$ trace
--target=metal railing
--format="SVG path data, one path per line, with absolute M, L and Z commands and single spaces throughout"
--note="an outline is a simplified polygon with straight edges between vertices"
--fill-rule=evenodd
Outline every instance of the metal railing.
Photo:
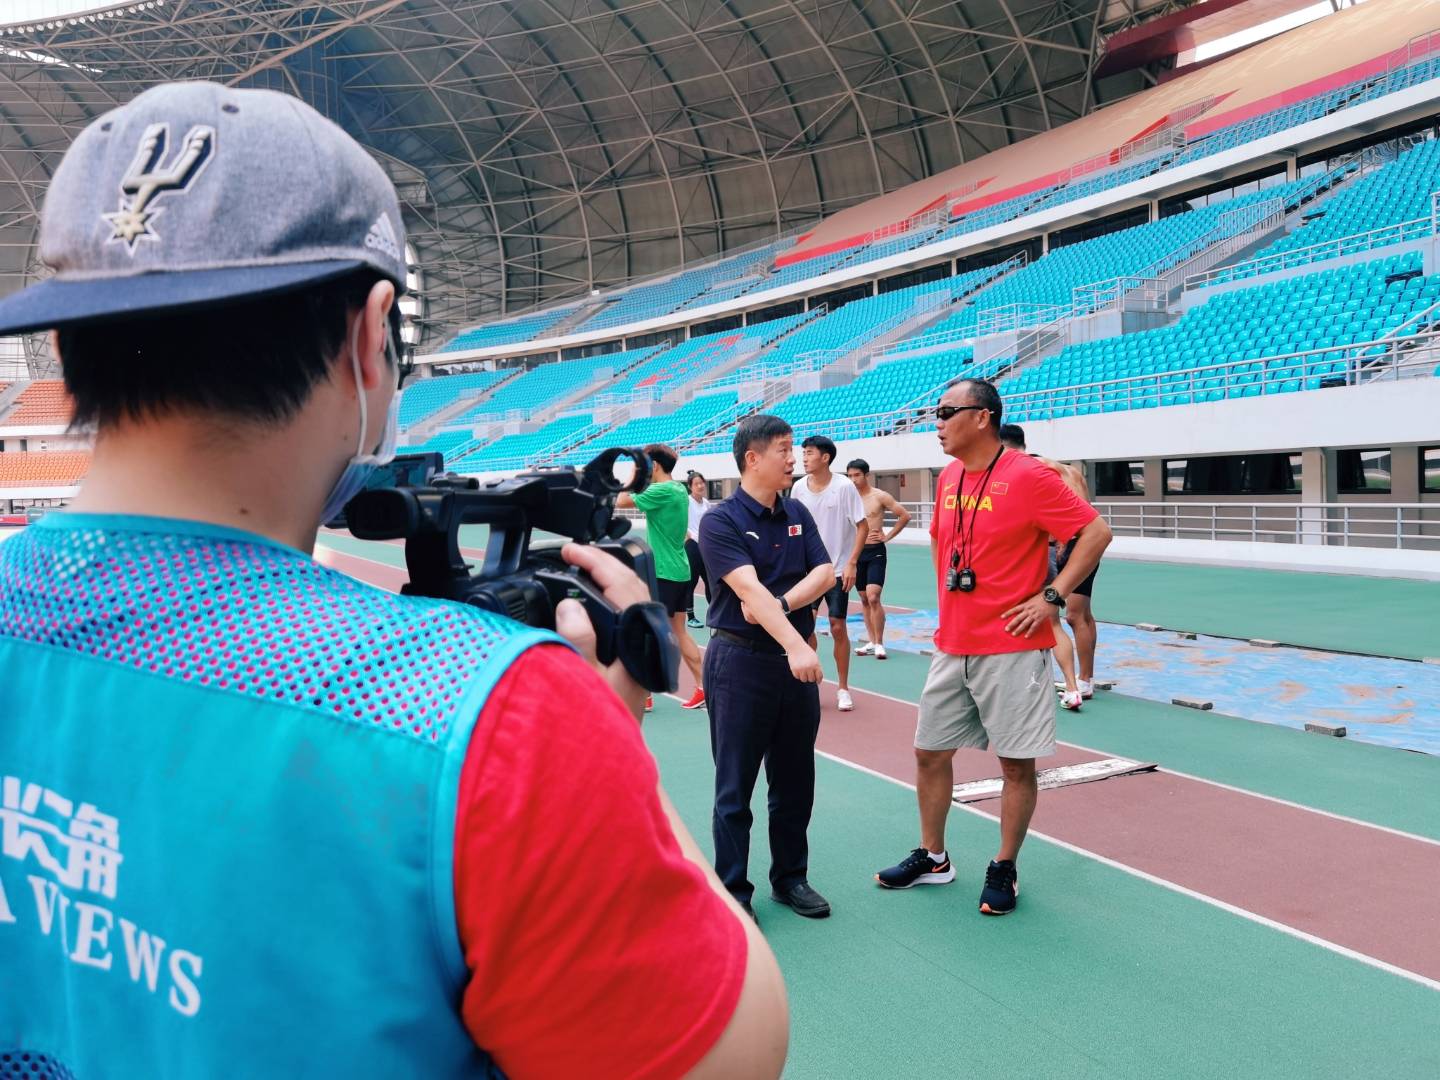
M 1255 238 L 1280 226 L 1287 213 L 1285 200 L 1278 197 L 1222 211 L 1210 228 L 1133 273 L 1075 287 L 1072 292 L 1071 316 L 1078 317 L 1113 309 L 1130 310 L 1163 310 L 1170 293 L 1176 290 L 1189 272 L 1202 263 L 1208 268 L 1251 243 Z
M 1093 505 L 1117 535 L 1164 539 L 1192 539 L 1413 550 L 1440 550 L 1440 503 L 1246 501 L 1206 502 L 1183 497 L 1168 501 L 1129 499 L 1100 499 Z M 910 528 L 928 530 L 933 513 L 933 501 L 901 501 L 901 505 L 911 513 Z
M 902 357 L 908 357 L 922 350 L 932 349 L 941 345 L 972 344 L 978 335 L 976 329 L 972 326 L 942 331 L 894 343 L 885 350 L 874 355 L 871 362 L 878 363 L 886 362 Z
M 933 333 L 892 343 L 882 351 L 872 356 L 873 362 L 879 362 L 899 355 L 954 342 L 970 343 L 978 335 L 974 329 L 961 329 Z M 1029 253 L 1023 250 L 991 268 L 995 273 L 976 282 L 973 286 L 962 293 L 950 293 L 950 303 L 958 309 L 974 302 L 972 298 L 996 284 L 1009 274 L 1029 266 Z
M 793 357 L 768 360 L 759 364 L 751 364 L 727 373 L 707 385 L 715 388 L 752 382 L 786 379 L 795 375 L 819 371 L 857 350 L 863 348 L 864 344 L 936 308 L 949 304 L 952 298 L 942 290 L 921 296 L 912 304 L 875 324 L 864 327 L 853 334 L 839 345 L 831 348 L 807 350 Z
M 1065 304 L 1045 304 L 1021 302 L 1015 302 L 997 307 L 985 309 L 978 313 L 976 335 L 981 337 L 1018 330 L 1031 326 L 1051 323 L 1058 318 L 1064 318 L 1070 316 L 1070 306 Z
M 1188 500 L 1163 502 L 1126 500 L 1100 501 L 1094 504 L 1116 535 L 1168 539 L 1192 539 L 1434 551 L 1440 551 L 1440 504 L 1363 502 L 1327 503 L 1287 502 L 1193 502 Z
M 1393 53 L 1387 66 L 1387 74 L 1406 67 L 1440 49 L 1440 29 L 1434 29 L 1414 36 L 1400 49 Z
M 1186 145 L 1185 126 L 1211 108 L 1220 99 L 1213 94 L 1188 103 L 1169 114 L 1167 125 L 1147 135 L 1123 144 L 1115 149 L 1072 164 L 1065 172 L 1064 181 L 1068 183 L 1080 177 L 1089 176 L 1102 172 L 1112 167 L 1120 167 L 1160 152 L 1183 149 Z
M 1112 310 L 1129 311 L 1164 311 L 1168 304 L 1170 291 L 1162 277 L 1141 274 L 1120 276 L 1103 281 L 1075 287 L 1072 312 L 1075 317 Z
M 1303 247 L 1279 251 L 1229 267 L 1225 267 L 1186 277 L 1184 285 L 1186 291 L 1269 274 L 1326 260 L 1364 252 L 1400 243 L 1434 237 L 1440 230 L 1440 191 L 1431 194 L 1432 211 L 1429 216 L 1389 225 Z

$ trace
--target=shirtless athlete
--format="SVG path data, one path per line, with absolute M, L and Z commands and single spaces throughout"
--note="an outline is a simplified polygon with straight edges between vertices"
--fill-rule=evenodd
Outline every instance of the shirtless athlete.
M 848 462 L 847 473 L 862 499 L 868 527 L 867 537 L 858 562 L 856 586 L 861 598 L 868 641 L 856 649 L 857 655 L 870 656 L 883 660 L 888 657 L 883 642 L 885 626 L 885 613 L 881 598 L 887 570 L 887 544 L 907 526 L 912 515 L 890 494 L 870 484 L 870 466 L 862 458 Z M 884 520 L 887 511 L 895 516 L 895 523 L 889 533 L 885 533 Z

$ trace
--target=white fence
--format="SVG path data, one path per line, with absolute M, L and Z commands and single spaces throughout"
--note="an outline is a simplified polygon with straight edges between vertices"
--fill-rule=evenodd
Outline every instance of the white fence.
M 1113 501 L 1098 501 L 1095 506 L 1117 535 L 1157 538 L 1257 542 L 1432 551 L 1440 551 L 1440 504 L 1363 502 L 1325 503 L 1281 502 Z

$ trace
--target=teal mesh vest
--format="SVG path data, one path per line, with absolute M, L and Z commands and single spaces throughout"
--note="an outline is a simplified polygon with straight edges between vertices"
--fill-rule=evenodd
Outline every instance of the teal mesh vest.
M 458 1008 L 466 978 L 453 905 L 452 859 L 457 789 L 472 726 L 492 686 L 521 650 L 554 637 L 458 605 L 394 596 L 322 567 L 298 552 L 243 532 L 159 519 L 53 514 L 0 547 L 0 1080 L 16 1077 L 438 1077 L 499 1075 L 463 1028 Z

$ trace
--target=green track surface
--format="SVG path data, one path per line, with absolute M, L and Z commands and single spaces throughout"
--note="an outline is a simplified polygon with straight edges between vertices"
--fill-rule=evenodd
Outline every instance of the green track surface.
M 768 900 L 763 781 L 756 793 L 752 867 L 761 922 L 786 974 L 793 1016 L 788 1076 L 799 1080 L 924 1074 L 1066 1078 L 1259 1076 L 1281 1080 L 1368 1075 L 1380 1061 L 1388 1078 L 1440 1077 L 1440 994 L 1034 838 L 1026 848 L 1021 909 L 1006 919 L 984 919 L 975 909 L 985 855 L 995 845 L 995 824 L 967 813 L 953 813 L 949 830 L 952 851 L 982 854 L 959 862 L 955 886 L 888 893 L 873 885 L 873 871 L 903 855 L 915 832 L 915 797 L 907 788 L 821 758 L 812 830 L 811 878 L 836 908 L 831 920 L 807 921 Z M 1061 715 L 1062 739 L 1423 835 L 1440 837 L 1440 760 L 1102 693 L 1079 716 Z M 709 852 L 713 774 L 705 719 L 662 697 L 644 726 L 668 792 L 702 847 Z M 1225 633 L 1298 640 L 1306 619 L 1294 616 L 1289 634 L 1266 626 L 1258 595 L 1304 595 L 1298 584 L 1338 579 L 1222 570 L 1251 580 L 1240 604 L 1205 595 L 1205 608 L 1225 625 L 1206 628 L 1193 613 L 1182 625 Z M 1157 570 L 1199 596 L 1207 592 L 1189 580 L 1210 570 L 1111 562 L 1101 575 L 1117 606 L 1100 614 L 1117 620 L 1125 602 L 1145 606 L 1127 620 L 1175 623 L 1145 577 Z M 928 660 L 894 652 L 889 661 L 853 660 L 852 685 L 912 702 L 917 697 Z M 906 607 L 933 607 L 924 550 L 895 550 L 887 601 Z M 401 549 L 327 536 L 329 546 L 391 565 L 404 565 Z M 1362 598 L 1376 634 L 1365 647 L 1384 653 L 1378 593 Z M 829 641 L 822 638 L 821 656 L 831 668 Z
M 1415 659 L 1440 656 L 1440 582 L 1128 561 L 1114 558 L 1103 561 L 1095 587 L 1094 612 L 1099 620 L 1131 624 L 1146 623 L 1222 636 L 1267 639 L 1316 648 Z M 890 575 L 884 596 L 887 604 L 933 610 L 935 598 L 928 548 L 892 544 L 889 555 Z
M 1102 692 L 1078 715 L 1060 713 L 1059 730 L 1061 739 L 1110 754 L 1158 763 L 1167 768 L 1361 820 L 1440 839 L 1440 758 L 1346 740 L 1328 739 L 1283 727 Z M 896 651 L 884 662 L 852 657 L 851 686 L 917 702 L 929 658 Z M 928 584 L 922 551 L 903 548 L 894 552 L 886 600 L 901 607 L 934 604 L 919 595 Z M 325 535 L 324 544 L 395 566 L 404 566 L 400 547 L 365 543 L 343 535 Z M 1106 585 L 1133 570 L 1152 570 L 1153 565 L 1110 561 L 1102 571 Z M 1170 566 L 1162 568 L 1179 581 L 1211 568 Z M 835 677 L 830 642 L 822 636 L 820 651 L 829 678 Z M 1430 587 L 1386 580 L 1369 584 Z M 1384 616 L 1378 611 L 1365 624 L 1380 622 Z M 1321 574 L 1319 581 L 1347 580 Z M 1263 576 L 1269 571 L 1232 571 Z M 703 645 L 707 634 L 695 633 Z M 1280 574 L 1285 579 L 1306 575 Z
M 1060 739 L 1108 754 L 1151 762 L 1178 771 L 1369 822 L 1440 839 L 1440 758 L 1348 740 L 1324 738 L 1295 729 L 1099 691 L 1079 715 L 1059 712 Z M 853 657 L 850 675 L 851 686 L 917 703 L 929 658 L 893 651 L 885 662 Z M 833 678 L 834 664 L 829 641 L 822 638 L 820 652 L 828 676 Z
M 914 795 L 904 788 L 822 758 L 811 838 L 811 881 L 831 900 L 836 914 L 823 922 L 802 919 L 768 900 L 763 785 L 757 793 L 752 866 L 759 918 L 786 975 L 792 1011 L 792 1042 L 787 1076 L 797 1078 L 876 1077 L 903 1075 L 1149 1078 L 1261 1076 L 1281 1079 L 1367 1075 L 1380 1060 L 1388 1077 L 1440 1076 L 1439 994 L 1036 839 L 1027 845 L 1021 909 L 1006 919 L 986 919 L 975 911 L 984 860 L 959 861 L 956 885 L 886 893 L 873 884 L 872 872 L 903 855 L 916 829 Z M 646 722 L 646 734 L 680 814 L 708 852 L 712 773 L 705 723 L 666 699 Z M 954 852 L 988 852 L 995 842 L 995 824 L 957 811 L 949 831 Z

